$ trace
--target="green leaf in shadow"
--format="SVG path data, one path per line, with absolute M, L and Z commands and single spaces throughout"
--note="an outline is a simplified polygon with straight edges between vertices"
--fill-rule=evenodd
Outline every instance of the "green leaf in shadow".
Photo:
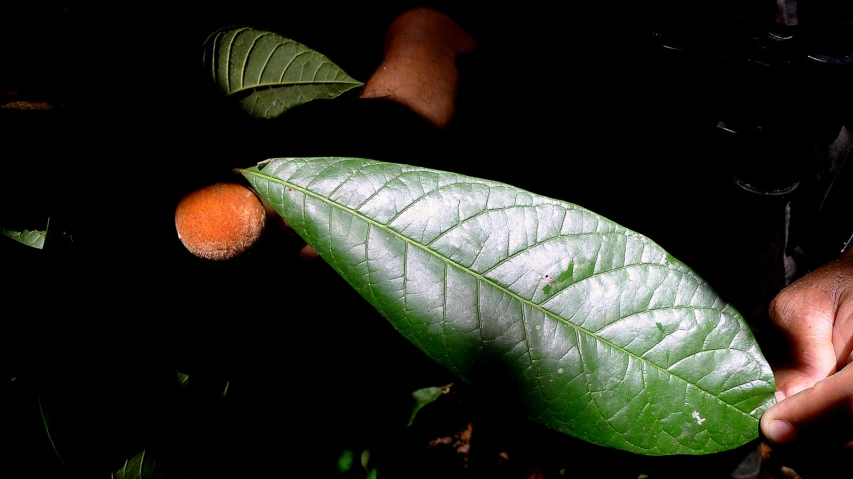
M 344 450 L 339 457 L 338 462 L 338 471 L 342 473 L 348 472 L 352 469 L 354 462 L 354 455 L 352 451 L 348 450 Z
M 272 119 L 299 105 L 318 99 L 331 99 L 364 84 L 351 77 L 324 55 L 297 42 L 272 32 L 243 27 L 218 30 L 206 40 L 204 46 L 203 63 L 213 80 L 225 94 L 238 98 L 244 110 L 254 117 Z
M 429 387 L 420 389 L 413 392 L 412 396 L 414 403 L 410 417 L 406 426 L 407 428 L 411 426 L 418 412 L 425 406 L 437 400 L 442 394 L 446 394 L 453 383 L 449 385 L 441 387 Z
M 4 235 L 20 243 L 38 249 L 43 249 L 50 223 L 50 219 L 49 217 L 44 231 L 29 231 L 31 230 L 15 231 L 9 230 L 5 228 L 0 228 L 0 234 Z
M 533 421 L 593 443 L 646 455 L 705 454 L 736 448 L 758 437 L 759 418 L 774 402 L 774 376 L 745 320 L 706 281 L 651 240 L 579 206 L 492 181 L 406 165 L 355 158 L 281 158 L 241 171 L 257 191 L 331 266 L 405 337 L 466 382 L 489 381 L 517 398 Z
M 188 386 L 189 375 L 186 374 L 179 371 L 177 371 L 177 378 L 179 386 L 184 387 Z
M 152 479 L 160 476 L 159 472 L 156 466 L 158 462 L 144 450 L 132 458 L 127 459 L 121 468 L 111 475 L 111 479 Z
M 40 413 L 47 436 L 53 449 L 55 454 L 60 462 L 65 465 L 64 461 L 58 450 L 51 434 L 51 430 L 48 418 L 45 412 L 43 404 L 40 397 L 38 399 L 39 409 Z

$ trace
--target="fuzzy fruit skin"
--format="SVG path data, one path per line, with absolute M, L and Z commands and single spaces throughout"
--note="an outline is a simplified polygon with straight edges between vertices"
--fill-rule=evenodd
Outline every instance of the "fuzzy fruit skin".
M 175 214 L 175 222 L 178 236 L 186 248 L 195 255 L 202 258 L 214 260 L 223 260 L 235 257 L 247 250 L 258 240 L 264 228 L 266 216 L 263 204 L 252 190 L 242 185 L 230 183 L 215 183 L 188 194 L 178 204 Z

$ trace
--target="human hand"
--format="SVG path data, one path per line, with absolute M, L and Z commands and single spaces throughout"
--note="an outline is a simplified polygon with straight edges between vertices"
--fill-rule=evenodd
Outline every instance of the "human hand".
M 399 15 L 392 23 L 387 33 L 384 60 L 362 90 L 361 98 L 384 98 L 404 105 L 439 129 L 445 128 L 454 116 L 457 90 L 459 85 L 459 73 L 455 64 L 457 55 L 473 51 L 476 47 L 475 40 L 452 19 L 443 13 L 429 8 L 414 8 Z
M 853 366 L 849 366 L 853 358 L 853 249 L 837 260 L 811 272 L 782 290 L 770 304 L 770 319 L 787 338 L 787 356 L 784 363 L 774 371 L 777 384 L 777 403 L 764 414 L 760 423 L 761 431 L 774 444 L 786 444 L 794 441 L 830 447 L 853 447 Z

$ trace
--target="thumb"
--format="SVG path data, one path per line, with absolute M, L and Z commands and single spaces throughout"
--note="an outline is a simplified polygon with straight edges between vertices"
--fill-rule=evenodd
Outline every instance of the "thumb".
M 841 371 L 818 382 L 812 386 L 786 398 L 769 409 L 761 418 L 760 427 L 765 436 L 773 443 L 781 445 L 800 439 L 806 439 L 810 442 L 818 442 L 831 446 L 840 446 L 853 440 L 853 367 L 847 367 Z

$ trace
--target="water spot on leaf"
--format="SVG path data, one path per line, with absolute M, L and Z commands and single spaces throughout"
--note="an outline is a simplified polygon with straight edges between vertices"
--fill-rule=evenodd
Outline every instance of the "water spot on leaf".
M 701 416 L 700 415 L 698 411 L 694 411 L 691 416 L 695 419 L 698 425 L 702 425 L 702 423 L 706 421 L 706 418 L 699 417 Z

